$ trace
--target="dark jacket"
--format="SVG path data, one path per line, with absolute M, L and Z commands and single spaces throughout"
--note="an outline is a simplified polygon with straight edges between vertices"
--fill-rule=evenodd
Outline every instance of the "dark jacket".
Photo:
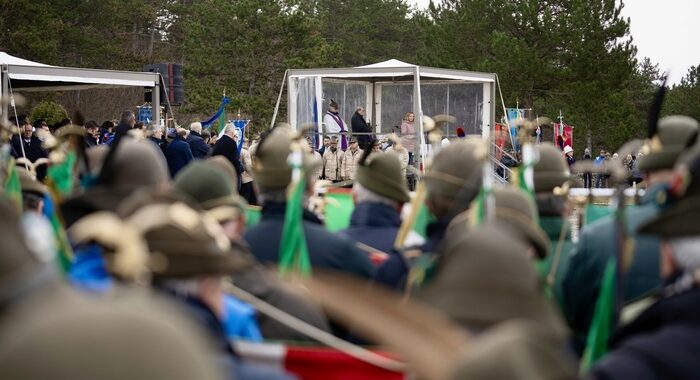
M 47 152 L 43 149 L 41 140 L 37 137 L 33 135 L 28 142 L 18 135 L 13 135 L 11 142 L 12 148 L 15 158 L 23 157 L 22 150 L 22 146 L 24 146 L 24 151 L 26 158 L 32 162 L 34 162 L 40 158 L 44 158 L 48 157 Z M 37 168 L 37 180 L 42 181 L 46 175 L 46 166 L 43 165 Z
M 375 281 L 394 289 L 401 290 L 405 288 L 410 268 L 408 261 L 400 254 L 396 255 L 391 255 L 389 259 L 380 266 L 375 277 Z M 422 253 L 422 259 L 426 262 L 430 261 L 434 264 L 427 271 L 431 271 L 438 265 L 440 260 L 438 252 L 440 244 L 443 240 L 450 222 L 453 218 L 446 218 L 429 223 L 426 230 L 427 238 L 426 242 L 418 248 Z M 429 274 L 426 274 L 426 279 L 429 279 Z
M 154 143 L 164 155 L 166 151 L 168 144 L 167 140 L 163 139 L 158 139 L 154 137 L 149 137 L 148 140 Z
M 598 380 L 627 379 L 643 380 L 652 379 L 696 379 L 700 373 L 700 362 L 698 354 L 700 350 L 700 291 L 696 284 L 694 288 L 683 291 L 675 295 L 661 299 L 642 313 L 631 323 L 617 331 L 611 343 L 614 350 L 601 360 L 591 371 L 590 377 Z
M 371 127 L 368 125 L 363 116 L 356 112 L 355 112 L 351 119 L 351 130 L 353 134 L 358 133 L 371 133 L 372 131 Z M 358 134 L 354 136 L 357 138 L 359 147 L 364 151 L 368 148 L 370 144 L 373 139 L 371 135 L 367 134 Z
M 95 146 L 99 144 L 98 138 L 93 137 L 89 135 L 88 135 L 86 136 L 85 137 L 85 142 L 87 146 L 87 147 L 91 147 Z
M 186 140 L 189 145 L 192 152 L 193 157 L 196 159 L 208 158 L 210 151 L 210 147 L 206 143 L 199 133 L 192 131 L 191 130 Z
M 348 228 L 339 232 L 344 236 L 354 241 L 360 242 L 385 253 L 392 253 L 395 239 L 401 224 L 400 214 L 389 205 L 380 203 L 368 202 L 364 202 L 356 205 L 351 217 L 350 224 Z
M 171 176 L 174 178 L 179 171 L 186 166 L 189 162 L 193 160 L 193 156 L 189 145 L 179 134 L 168 146 L 165 152 L 165 156 Z
M 110 143 L 115 143 L 124 136 L 128 134 L 129 130 L 131 130 L 132 126 L 128 124 L 124 124 L 120 123 L 114 129 L 114 136 L 111 140 Z
M 221 155 L 228 159 L 231 162 L 235 169 L 238 177 L 240 187 L 241 174 L 244 170 L 240 159 L 240 154 L 238 151 L 237 145 L 235 140 L 227 135 L 223 135 L 220 139 L 218 139 L 213 148 L 211 155 L 214 156 Z
M 562 283 L 562 310 L 578 342 L 582 344 L 590 326 L 596 302 L 605 268 L 609 258 L 617 254 L 616 222 L 613 216 L 608 216 L 582 229 L 578 243 L 571 252 L 568 268 Z M 663 208 L 657 202 L 659 192 L 664 190 L 659 185 L 648 190 L 638 206 L 626 208 L 627 232 L 634 242 L 633 262 L 624 279 L 625 287 L 624 302 L 634 301 L 661 287 L 661 280 L 659 276 L 659 255 L 660 243 L 658 237 L 647 235 L 638 235 L 634 232 L 640 225 L 656 216 Z
M 304 210 L 303 217 L 304 232 L 308 248 L 311 266 L 327 268 L 350 273 L 360 277 L 371 278 L 375 272 L 367 254 L 361 251 L 349 240 L 329 232 L 317 217 L 308 210 Z M 263 205 L 260 222 L 246 232 L 244 238 L 248 243 L 254 256 L 263 263 L 277 263 L 279 259 L 280 243 L 284 221 L 286 203 L 267 202 Z
M 234 275 L 233 280 L 235 285 L 245 290 L 253 295 L 309 324 L 327 332 L 331 332 L 328 321 L 319 306 L 296 293 L 291 291 L 273 275 L 261 265 L 257 265 Z M 257 317 L 261 332 L 264 338 L 268 340 L 311 341 L 315 340 L 293 329 L 286 326 L 262 313 L 258 313 Z

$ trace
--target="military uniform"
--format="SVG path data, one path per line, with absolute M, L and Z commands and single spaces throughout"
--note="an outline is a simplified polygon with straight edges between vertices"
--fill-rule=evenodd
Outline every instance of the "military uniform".
M 323 178 L 332 181 L 338 181 L 342 180 L 342 176 L 341 172 L 343 159 L 343 152 L 338 149 L 334 151 L 329 148 L 324 152 L 323 159 Z
M 234 183 L 228 179 L 226 175 L 211 160 L 206 162 L 197 162 L 184 169 L 176 178 L 174 188 L 192 198 L 222 223 L 230 219 L 234 219 L 243 214 L 245 202 L 235 194 Z M 278 308 L 322 330 L 330 331 L 329 325 L 323 312 L 314 304 L 296 294 L 285 289 L 284 285 L 256 262 L 254 266 L 237 272 L 233 279 L 235 284 L 253 295 Z M 264 315 L 257 316 L 262 336 L 267 339 L 280 340 L 306 341 L 310 338 Z M 238 253 L 254 260 L 248 248 L 239 245 L 240 249 Z M 227 160 L 221 158 L 224 164 L 228 165 L 232 173 L 233 169 Z
M 426 231 L 427 237 L 426 242 L 417 250 L 421 253 L 415 264 L 410 264 L 407 258 L 398 255 L 394 255 L 378 268 L 377 278 L 379 282 L 395 289 L 403 289 L 409 281 L 411 287 L 418 286 L 425 281 L 429 281 L 434 267 L 439 265 L 441 244 L 450 223 L 455 216 L 469 208 L 469 204 L 478 194 L 482 182 L 480 159 L 477 155 L 479 146 L 470 142 L 460 141 L 443 148 L 435 156 L 432 165 L 424 177 L 427 196 L 426 202 L 429 206 L 434 202 L 440 202 L 441 206 L 433 206 L 435 210 L 430 210 L 437 219 L 428 224 Z
M 400 212 L 401 206 L 410 199 L 405 181 L 400 172 L 400 163 L 396 156 L 389 153 L 381 152 L 370 155 L 368 160 L 360 165 L 357 170 L 357 179 L 354 186 L 361 186 L 365 191 L 382 198 L 387 202 L 369 201 L 358 201 L 352 214 L 349 227 L 341 231 L 341 234 L 355 241 L 360 242 L 386 253 L 399 254 L 394 252 L 394 243 L 401 223 Z
M 354 147 L 356 148 L 353 152 L 352 147 L 353 143 L 356 145 L 357 141 L 351 138 L 350 147 L 344 152 L 341 167 L 341 178 L 344 180 L 353 180 L 355 179 L 358 163 L 364 152 L 356 146 Z
M 616 256 L 619 250 L 618 245 L 616 220 L 609 216 L 588 226 L 583 229 L 578 243 L 571 255 L 570 263 L 563 281 L 562 308 L 572 330 L 582 343 L 590 327 L 596 301 L 598 297 L 601 282 L 608 259 Z M 645 296 L 659 288 L 661 281 L 659 274 L 659 239 L 654 236 L 635 233 L 638 227 L 658 215 L 666 205 L 668 198 L 665 183 L 650 187 L 637 208 L 625 208 L 626 234 L 634 243 L 633 261 L 624 278 L 624 302 L 630 302 Z M 690 118 L 671 116 L 660 119 L 658 123 L 658 134 L 653 137 L 651 152 L 639 159 L 640 169 L 652 173 L 672 169 L 676 160 L 697 135 L 698 123 Z
M 700 348 L 700 270 L 696 264 L 698 255 L 697 249 L 694 244 L 682 251 L 676 252 L 678 242 L 691 242 L 695 243 L 700 235 L 700 229 L 697 222 L 700 212 L 698 199 L 700 182 L 700 156 L 696 156 L 690 166 L 691 186 L 679 202 L 669 207 L 653 219 L 641 226 L 640 233 L 651 235 L 658 235 L 664 238 L 669 246 L 662 255 L 665 263 L 664 286 L 656 301 L 628 324 L 618 329 L 611 340 L 612 351 L 600 361 L 596 365 L 591 371 L 591 377 L 599 379 L 687 379 L 696 378 L 700 370 L 698 355 Z
M 567 219 L 566 199 L 562 199 L 553 193 L 556 187 L 562 187 L 567 182 L 577 181 L 577 177 L 571 175 L 567 163 L 563 158 L 560 150 L 550 143 L 542 143 L 535 146 L 540 160 L 533 167 L 533 175 L 539 218 L 539 224 L 550 240 L 550 254 L 536 263 L 539 275 L 549 294 L 561 303 L 562 297 L 562 281 L 569 264 L 570 252 L 573 247 L 571 239 L 571 227 Z M 552 269 L 552 264 L 556 264 L 556 269 Z
M 308 210 L 304 209 L 302 222 L 310 259 L 312 266 L 324 267 L 347 272 L 365 278 L 372 278 L 374 269 L 366 253 L 361 251 L 349 240 L 329 232 L 318 218 Z M 260 142 L 256 155 L 253 161 L 252 173 L 263 195 L 270 192 L 283 193 L 291 181 L 292 170 L 288 163 L 288 157 L 291 151 L 292 132 L 285 127 L 279 126 L 272 130 L 268 136 Z M 248 243 L 254 256 L 263 263 L 277 263 L 279 259 L 280 245 L 287 202 L 265 200 L 263 204 L 260 223 L 246 231 L 244 238 Z M 321 164 L 303 152 L 303 166 L 306 173 L 312 172 Z

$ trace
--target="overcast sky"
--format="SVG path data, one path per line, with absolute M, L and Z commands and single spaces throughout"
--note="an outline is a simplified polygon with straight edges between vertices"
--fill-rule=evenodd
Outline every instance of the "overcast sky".
M 670 83 L 678 83 L 687 72 L 690 67 L 700 65 L 700 22 L 697 18 L 700 14 L 700 0 L 626 0 L 623 15 L 630 18 L 631 33 L 638 50 L 638 58 L 649 57 L 653 62 L 658 64 L 661 71 L 670 70 Z M 415 4 L 422 8 L 426 8 L 430 0 L 406 0 L 410 4 Z

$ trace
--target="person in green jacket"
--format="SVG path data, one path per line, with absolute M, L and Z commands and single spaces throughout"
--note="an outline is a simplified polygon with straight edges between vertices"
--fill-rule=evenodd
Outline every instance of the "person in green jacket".
M 639 168 L 647 174 L 648 190 L 637 207 L 625 208 L 626 233 L 633 245 L 633 261 L 624 276 L 624 302 L 627 304 L 643 298 L 659 288 L 661 284 L 659 273 L 659 239 L 655 236 L 635 233 L 639 226 L 657 216 L 667 204 L 669 199 L 667 190 L 673 177 L 673 166 L 685 148 L 693 144 L 697 137 L 698 129 L 698 121 L 684 116 L 669 116 L 659 120 L 657 133 L 643 148 L 646 152 L 639 162 Z M 614 216 L 607 216 L 583 228 L 578 243 L 571 253 L 569 265 L 562 283 L 563 295 L 562 309 L 574 335 L 574 346 L 578 349 L 582 349 L 593 315 L 605 267 L 608 259 L 618 254 L 617 228 Z
M 546 233 L 551 243 L 548 256 L 537 261 L 537 270 L 540 278 L 545 285 L 548 295 L 552 296 L 559 302 L 562 298 L 561 280 L 568 266 L 570 250 L 573 246 L 571 239 L 571 226 L 567 219 L 568 215 L 567 203 L 565 198 L 554 194 L 554 188 L 563 186 L 567 181 L 572 181 L 576 178 L 570 174 L 568 165 L 560 150 L 550 143 L 543 143 L 536 146 L 539 158 L 534 167 L 534 179 L 535 195 L 539 217 L 539 225 Z

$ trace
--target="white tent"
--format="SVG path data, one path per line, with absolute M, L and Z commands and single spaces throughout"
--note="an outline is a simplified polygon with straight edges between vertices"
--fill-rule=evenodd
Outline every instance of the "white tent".
M 428 116 L 443 113 L 459 116 L 457 125 L 462 124 L 469 134 L 479 134 L 488 140 L 495 118 L 495 74 L 426 67 L 391 59 L 387 61 L 353 68 L 293 69 L 287 71 L 288 123 L 295 127 L 311 122 L 317 124 L 319 133 L 323 130 L 322 117 L 328 101 L 332 98 L 341 103 L 341 115 L 347 123 L 358 106 L 365 107 L 367 119 L 375 129 L 375 133 L 389 133 L 393 125 L 399 124 L 404 112 L 411 111 L 416 115 L 416 122 L 421 141 L 421 157 L 425 146 L 422 119 L 424 112 Z
M 6 96 L 11 92 L 46 91 L 55 91 L 76 90 L 94 88 L 136 87 L 157 87 L 160 80 L 159 73 L 104 70 L 63 67 L 46 65 L 12 56 L 4 52 L 0 52 L 0 96 Z M 152 105 L 154 110 L 160 109 L 159 91 L 153 91 Z M 5 122 L 9 117 L 7 106 L 0 107 L 0 115 Z M 160 123 L 160 117 L 159 112 L 154 112 L 154 123 Z

